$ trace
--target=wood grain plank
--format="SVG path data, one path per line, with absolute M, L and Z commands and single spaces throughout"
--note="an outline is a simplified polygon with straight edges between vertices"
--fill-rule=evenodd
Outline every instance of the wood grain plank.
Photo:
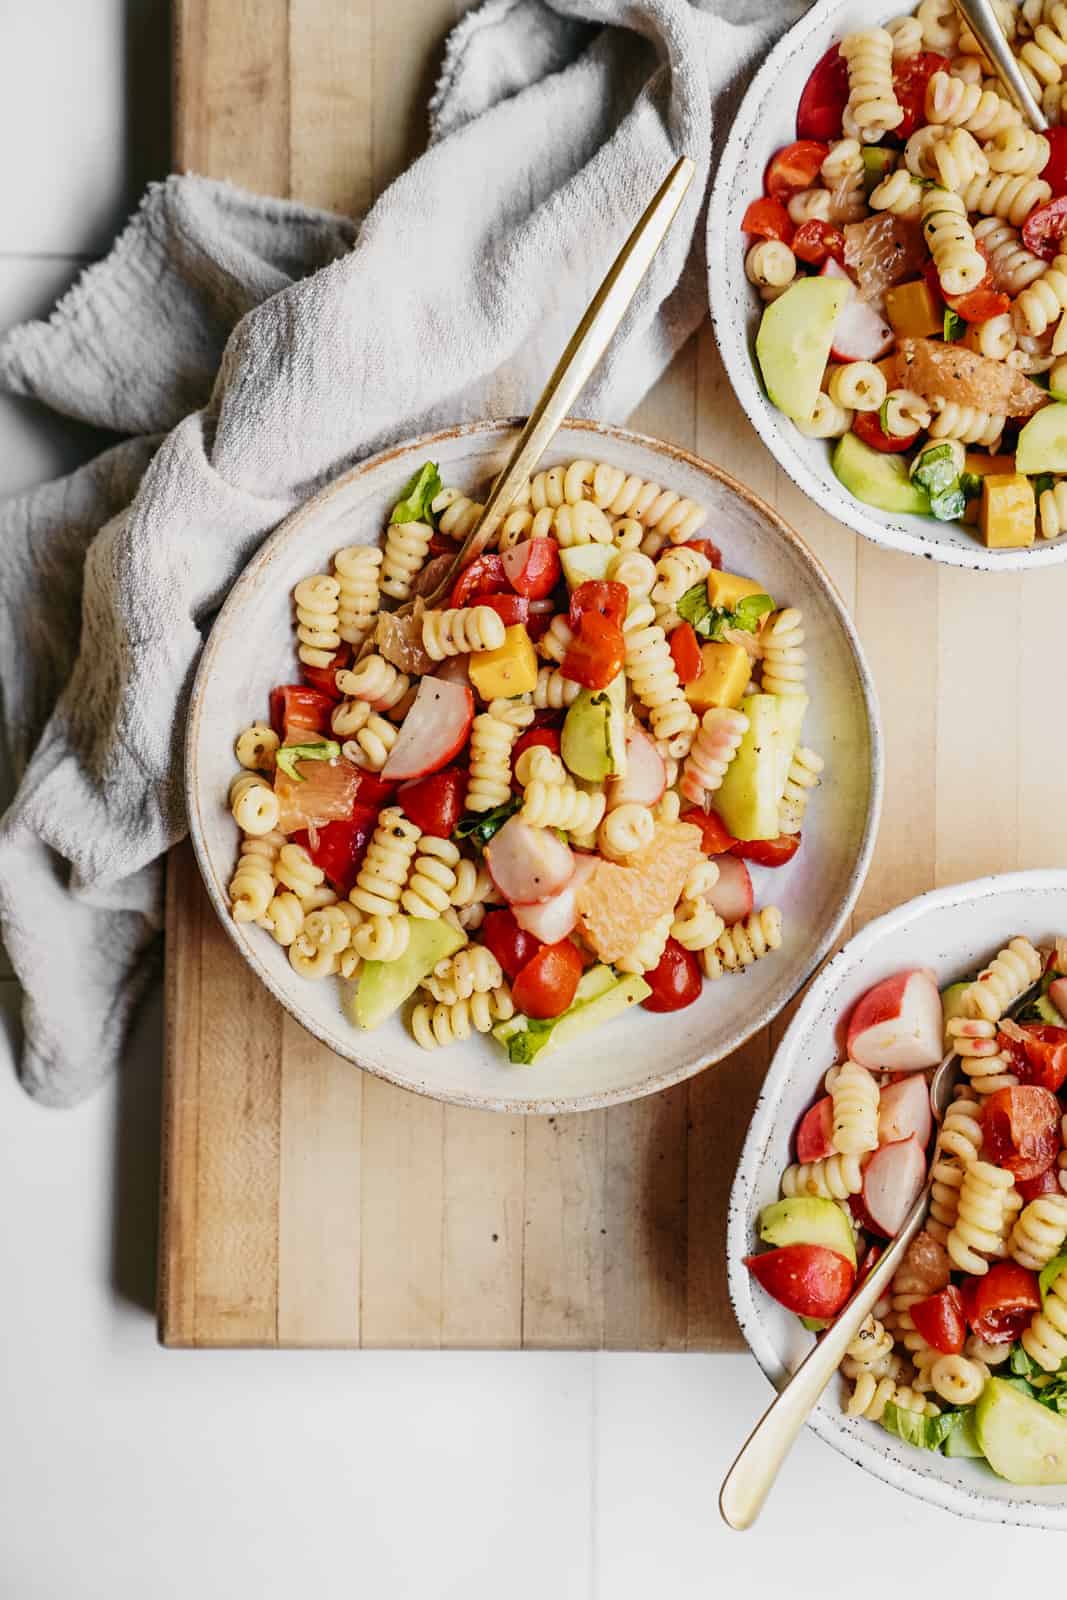
M 606 1121 L 605 1180 L 604 1343 L 607 1348 L 660 1350 L 685 1349 L 687 1336 L 687 1305 L 688 1229 L 687 1225 L 688 1085 L 610 1109 Z
M 362 1171 L 361 1336 L 364 1347 L 438 1347 L 442 1337 L 442 1293 L 444 1210 L 444 1105 L 397 1088 L 369 1074 L 363 1083 Z
M 283 196 L 289 193 L 289 0 L 175 0 L 174 129 L 176 167 L 231 181 L 260 192 Z
M 364 0 L 373 10 L 374 25 L 371 64 L 373 87 L 371 128 L 373 192 L 375 198 L 425 147 L 428 131 L 427 108 L 440 66 L 441 47 L 447 33 L 467 7 L 462 0 Z
M 290 131 L 290 189 L 294 198 L 351 216 L 361 216 L 372 200 L 372 132 L 374 80 L 371 70 L 375 30 L 371 9 L 345 0 L 289 0 L 288 32 Z
M 190 846 L 187 840 L 172 852 L 167 863 L 165 922 L 165 1008 L 167 1020 L 164 1069 L 162 1161 L 161 1170 L 159 1277 L 157 1303 L 159 1339 L 169 1346 L 193 1346 L 196 1336 L 197 1179 L 201 1010 L 200 942 L 203 917 L 212 915 Z
M 607 1113 L 600 1111 L 568 1116 L 530 1117 L 525 1122 L 526 1176 L 524 1227 L 523 1342 L 526 1348 L 600 1348 L 604 1339 L 604 1283 L 607 1218 L 604 1200 Z
M 522 1341 L 523 1207 L 525 1184 L 524 1118 L 449 1106 L 444 1109 L 444 1196 L 441 1343 L 454 1348 L 518 1348 Z

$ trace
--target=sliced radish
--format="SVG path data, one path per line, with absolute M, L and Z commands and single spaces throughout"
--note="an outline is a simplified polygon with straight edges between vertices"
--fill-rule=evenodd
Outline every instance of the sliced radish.
M 878 1232 L 890 1238 L 896 1233 L 923 1186 L 926 1175 L 926 1163 L 923 1149 L 917 1137 L 913 1135 L 906 1139 L 882 1146 L 872 1156 L 865 1169 L 862 1194 L 864 1208 Z
M 570 849 L 553 830 L 532 827 L 513 815 L 494 836 L 485 849 L 485 862 L 493 882 L 511 905 L 527 905 L 548 900 L 566 887 L 574 875 L 575 858 Z
M 833 1116 L 831 1096 L 825 1095 L 811 1106 L 799 1123 L 796 1136 L 796 1153 L 798 1162 L 806 1163 L 827 1158 L 833 1154 L 832 1131 Z
M 609 809 L 625 803 L 636 803 L 651 807 L 657 804 L 666 789 L 666 767 L 653 742 L 641 727 L 635 723 L 626 734 L 626 769 L 623 777 L 609 779 L 607 786 L 607 797 Z
M 943 1014 L 940 992 L 928 971 L 908 970 L 889 977 L 867 991 L 856 1004 L 848 1023 L 847 1046 L 850 1058 L 872 1070 L 905 1071 L 925 1069 L 940 1062 L 943 1049 Z
M 719 879 L 706 894 L 705 898 L 728 926 L 745 919 L 752 910 L 754 897 L 751 879 L 746 865 L 740 858 L 729 854 L 714 857 L 719 870 Z
M 1048 999 L 1060 1014 L 1067 1020 L 1067 976 L 1055 978 L 1050 984 L 1048 991 Z
M 398 738 L 389 754 L 381 775 L 384 781 L 401 781 L 423 777 L 444 766 L 464 747 L 474 717 L 474 701 L 470 687 L 433 676 L 421 678 L 415 699 L 403 722 Z
M 877 311 L 853 290 L 839 314 L 834 326 L 831 355 L 837 361 L 878 360 L 893 347 L 895 337 L 892 329 Z M 824 265 L 821 274 L 851 280 L 848 275 L 831 256 Z
M 559 893 L 544 901 L 533 904 L 516 904 L 513 909 L 514 918 L 519 927 L 532 934 L 544 944 L 555 944 L 569 935 L 577 923 L 576 892 L 595 867 L 596 857 L 578 854 L 574 859 L 574 871 L 570 882 Z
M 880 1095 L 878 1133 L 880 1145 L 903 1141 L 914 1134 L 924 1151 L 932 1133 L 932 1117 L 928 1087 L 925 1076 L 911 1074 L 883 1088 Z

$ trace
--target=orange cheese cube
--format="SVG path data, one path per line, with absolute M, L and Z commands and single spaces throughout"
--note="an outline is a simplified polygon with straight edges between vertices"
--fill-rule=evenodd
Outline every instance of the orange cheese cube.
M 487 701 L 501 697 L 512 697 L 532 691 L 537 682 L 538 664 L 534 648 L 526 629 L 521 623 L 506 628 L 504 644 L 494 650 L 470 653 L 468 669 L 470 680 L 481 697 Z
M 986 452 L 978 452 L 966 451 L 965 472 L 982 477 L 992 474 L 1013 474 L 1015 466 L 1014 456 L 1010 454 L 992 455 Z M 977 495 L 968 501 L 963 520 L 967 524 L 977 526 L 979 521 L 981 497 Z
M 890 287 L 885 294 L 886 317 L 898 337 L 928 337 L 943 332 L 943 314 L 925 279 L 919 279 Z
M 985 475 L 983 482 L 980 519 L 981 532 L 987 548 L 1017 548 L 1033 545 L 1036 533 L 1036 505 L 1033 485 L 1023 473 Z
M 727 572 L 713 569 L 709 574 L 707 580 L 707 591 L 709 604 L 731 611 L 735 610 L 739 601 L 749 596 L 767 593 L 764 586 L 759 582 Z
M 699 676 L 685 687 L 686 698 L 697 711 L 702 712 L 713 707 L 735 708 L 739 706 L 751 676 L 751 662 L 747 652 L 739 645 L 724 641 L 712 641 L 701 644 L 702 667 Z

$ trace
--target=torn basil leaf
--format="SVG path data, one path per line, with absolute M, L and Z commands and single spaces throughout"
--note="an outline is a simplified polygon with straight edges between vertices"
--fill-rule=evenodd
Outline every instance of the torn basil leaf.
M 296 763 L 303 760 L 322 761 L 332 761 L 340 756 L 340 745 L 334 740 L 321 740 L 310 743 L 281 746 L 277 751 L 276 762 L 278 768 L 296 782 L 307 781 L 296 769 Z
M 391 524 L 413 522 L 432 523 L 430 508 L 433 500 L 442 491 L 442 483 L 436 463 L 426 462 L 407 485 L 400 500 L 395 504 L 389 519 Z

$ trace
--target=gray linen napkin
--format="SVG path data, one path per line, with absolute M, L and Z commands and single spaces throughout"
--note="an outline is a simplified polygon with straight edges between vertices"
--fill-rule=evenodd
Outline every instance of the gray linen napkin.
M 802 0 L 770 5 L 745 0 L 489 0 L 454 29 L 431 110 L 431 146 L 358 223 L 188 176 L 153 187 L 107 260 L 87 271 L 48 321 L 15 328 L 0 344 L 0 385 L 129 438 L 74 475 L 0 506 L 0 696 L 18 791 L 0 826 L 0 929 L 25 995 L 23 1081 L 33 1095 L 56 1106 L 78 1102 L 115 1067 L 132 1007 L 153 969 L 160 923 L 161 855 L 186 832 L 181 779 L 184 708 L 202 639 L 235 576 L 275 525 L 326 480 L 388 443 L 447 423 L 528 410 L 611 258 L 678 153 L 691 154 L 699 172 L 671 234 L 579 408 L 583 415 L 623 419 L 697 326 L 706 309 L 702 232 L 713 146 L 747 69 L 803 7 Z

